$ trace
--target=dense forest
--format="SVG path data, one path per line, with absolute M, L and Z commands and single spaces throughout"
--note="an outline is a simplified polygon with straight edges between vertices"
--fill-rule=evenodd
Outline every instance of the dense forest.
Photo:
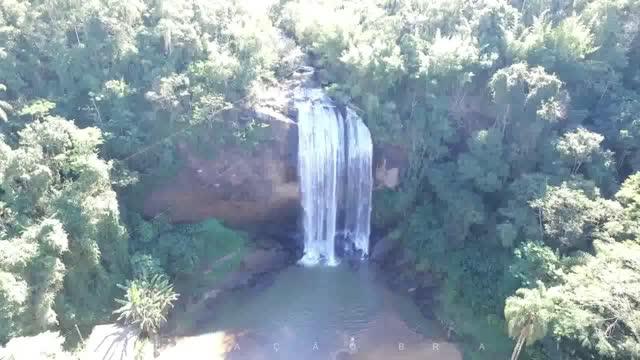
M 467 351 L 469 359 L 495 359 L 495 353 L 527 359 L 639 359 L 640 351 L 640 0 L 296 0 L 264 1 L 220 0 L 0 0 L 0 345 L 22 335 L 52 347 L 52 358 L 61 358 L 62 345 L 71 350 L 94 325 L 119 317 L 138 322 L 140 311 L 154 315 L 139 325 L 151 334 L 177 296 L 200 285 L 202 268 L 225 253 L 241 254 L 249 237 L 213 219 L 193 224 L 173 224 L 161 216 L 151 219 L 141 216 L 141 197 L 147 187 L 173 174 L 182 161 L 175 146 L 184 142 L 209 153 L 222 143 L 253 145 L 261 127 L 234 116 L 269 86 L 291 75 L 302 64 L 314 66 L 319 81 L 336 102 L 355 108 L 371 130 L 374 143 L 393 145 L 407 155 L 399 188 L 374 192 L 373 230 L 397 242 L 414 256 L 415 272 L 434 273 L 442 284 L 436 314 L 471 350 L 481 343 L 494 352 Z

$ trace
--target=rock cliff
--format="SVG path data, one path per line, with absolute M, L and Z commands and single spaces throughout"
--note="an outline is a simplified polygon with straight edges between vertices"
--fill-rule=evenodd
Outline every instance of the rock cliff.
M 217 150 L 213 159 L 200 156 L 186 144 L 178 144 L 178 150 L 184 160 L 184 165 L 172 179 L 163 185 L 148 191 L 144 204 L 144 216 L 152 217 L 160 213 L 166 213 L 173 222 L 196 222 L 211 217 L 219 219 L 233 227 L 281 236 L 285 233 L 294 233 L 300 209 L 300 198 L 296 168 L 298 147 L 297 114 L 291 103 L 293 89 L 299 86 L 314 86 L 313 69 L 302 66 L 293 75 L 291 79 L 259 94 L 254 106 L 236 111 L 235 116 L 241 119 L 254 121 L 267 128 L 267 134 L 252 151 L 237 146 L 225 145 Z M 376 143 L 374 156 L 375 164 L 374 176 L 377 187 L 395 188 L 399 184 L 400 174 L 405 163 L 403 150 Z

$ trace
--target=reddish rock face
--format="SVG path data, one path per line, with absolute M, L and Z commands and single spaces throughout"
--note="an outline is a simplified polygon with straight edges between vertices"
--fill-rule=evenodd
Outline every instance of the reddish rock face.
M 374 151 L 374 162 L 375 166 L 374 171 L 374 183 L 376 188 L 388 188 L 395 189 L 400 183 L 402 171 L 407 169 L 408 163 L 408 152 L 406 148 L 397 145 L 387 144 L 376 144 Z
M 211 217 L 219 219 L 232 226 L 240 228 L 250 228 L 260 224 L 281 222 L 285 219 L 295 218 L 299 205 L 299 192 L 296 174 L 296 155 L 297 151 L 295 122 L 283 117 L 264 116 L 261 120 L 270 126 L 271 136 L 260 143 L 254 152 L 231 146 L 226 146 L 218 150 L 215 159 L 207 159 L 197 156 L 187 145 L 181 144 L 178 148 L 185 160 L 185 165 L 172 180 L 148 193 L 144 205 L 145 216 L 152 217 L 163 212 L 167 214 L 173 222 L 197 222 Z
M 297 125 L 289 116 L 296 116 L 285 108 L 274 109 L 270 108 L 260 108 L 252 110 L 250 117 L 269 126 L 270 135 L 258 144 L 254 152 L 235 146 L 227 146 L 217 149 L 215 159 L 210 159 L 199 156 L 185 144 L 179 144 L 178 149 L 186 163 L 173 179 L 160 186 L 149 191 L 144 202 L 144 215 L 151 218 L 163 212 L 175 223 L 193 223 L 209 218 L 216 218 L 235 228 L 246 230 L 257 230 L 261 232 L 282 233 L 294 228 L 300 210 L 300 196 L 297 175 Z M 374 160 L 376 167 L 374 171 L 375 187 L 395 188 L 399 183 L 402 170 L 406 168 L 406 150 L 398 146 L 377 144 L 374 150 Z

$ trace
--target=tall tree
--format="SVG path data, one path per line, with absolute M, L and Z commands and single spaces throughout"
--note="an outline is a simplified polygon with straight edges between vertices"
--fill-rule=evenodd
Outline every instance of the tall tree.
M 0 244 L 6 251 L 0 268 L 9 274 L 4 277 L 29 289 L 27 300 L 9 302 L 25 307 L 19 312 L 30 317 L 29 326 L 8 327 L 16 335 L 36 333 L 58 323 L 65 329 L 72 329 L 75 324 L 83 326 L 93 324 L 95 320 L 108 313 L 116 283 L 128 273 L 126 230 L 120 222 L 116 195 L 111 187 L 110 164 L 98 157 L 97 148 L 102 140 L 100 132 L 97 128 L 78 129 L 73 122 L 44 113 L 18 133 L 17 147 L 13 149 L 1 142 L 3 162 L 0 168 L 0 184 L 4 206 L 1 219 L 3 232 Z M 16 295 L 9 299 L 22 299 Z M 18 258 L 9 254 L 21 254 Z
M 512 353 L 511 360 L 517 360 L 524 346 L 528 346 L 543 338 L 547 334 L 554 309 L 554 304 L 552 296 L 548 292 L 545 286 L 540 281 L 534 289 L 519 289 L 514 296 L 507 298 L 505 305 L 504 315 L 507 322 L 509 336 L 517 339 Z

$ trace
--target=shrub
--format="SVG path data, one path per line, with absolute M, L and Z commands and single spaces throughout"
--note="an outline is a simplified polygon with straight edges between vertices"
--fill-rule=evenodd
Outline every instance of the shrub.
M 125 286 L 118 284 L 121 289 L 125 290 L 125 299 L 115 299 L 116 302 L 123 306 L 113 312 L 120 315 L 118 320 L 123 320 L 127 323 L 139 326 L 142 334 L 148 336 L 157 332 L 159 328 L 166 320 L 166 315 L 169 309 L 173 306 L 173 302 L 177 300 L 179 294 L 175 293 L 173 287 L 165 276 L 161 275 L 156 275 L 149 278 L 142 278 L 131 281 Z

